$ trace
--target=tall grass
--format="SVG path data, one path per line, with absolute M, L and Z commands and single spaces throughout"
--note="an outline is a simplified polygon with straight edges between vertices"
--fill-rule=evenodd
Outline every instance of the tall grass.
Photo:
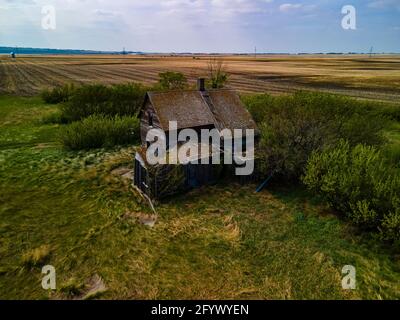
M 139 120 L 135 117 L 130 117 L 126 116 L 122 117 L 118 116 L 112 117 L 101 115 L 92 115 L 80 121 L 75 122 L 62 128 L 60 134 L 61 143 L 68 149 L 77 150 L 106 147 L 111 147 L 117 145 L 124 145 L 137 143 L 139 139 Z

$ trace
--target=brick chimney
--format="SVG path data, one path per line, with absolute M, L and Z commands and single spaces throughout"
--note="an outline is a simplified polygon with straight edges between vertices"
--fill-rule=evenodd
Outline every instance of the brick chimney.
M 197 81 L 197 87 L 199 91 L 204 92 L 205 90 L 205 78 L 199 78 Z

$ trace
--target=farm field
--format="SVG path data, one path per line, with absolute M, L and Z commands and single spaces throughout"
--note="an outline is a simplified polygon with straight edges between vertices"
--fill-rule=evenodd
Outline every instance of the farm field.
M 261 193 L 255 193 L 256 186 L 219 185 L 194 191 L 187 195 L 179 196 L 157 205 L 158 219 L 153 229 L 144 225 L 137 219 L 151 213 L 149 208 L 134 191 L 127 180 L 120 173 L 122 168 L 132 168 L 132 147 L 73 152 L 64 150 L 56 138 L 61 125 L 43 123 L 42 118 L 57 112 L 57 106 L 43 104 L 39 97 L 24 97 L 2 96 L 0 103 L 0 299 L 76 299 L 91 298 L 114 299 L 400 299 L 400 258 L 391 248 L 356 230 L 302 189 L 271 185 Z M 54 265 L 57 271 L 57 291 L 50 293 L 41 288 L 41 267 L 43 263 Z M 347 291 L 341 288 L 342 267 L 349 264 L 357 267 L 357 290 Z M 398 126 L 389 132 L 394 143 L 398 140 Z
M 336 56 L 327 56 L 307 55 L 301 56 L 267 55 L 254 57 L 250 56 L 218 56 L 224 60 L 227 71 L 230 75 L 229 86 L 241 92 L 267 92 L 273 94 L 291 93 L 296 90 L 317 90 L 342 94 L 362 98 L 396 102 L 400 101 L 400 56 L 377 55 L 370 57 L 366 55 Z M 207 75 L 208 56 L 169 56 L 151 55 L 136 56 L 96 55 L 94 56 L 19 56 L 14 61 L 6 56 L 0 56 L 0 93 L 4 93 L 27 96 L 37 94 L 41 89 L 68 83 L 105 83 L 109 84 L 134 81 L 152 84 L 158 80 L 158 73 L 170 70 L 183 72 L 193 84 L 196 78 Z

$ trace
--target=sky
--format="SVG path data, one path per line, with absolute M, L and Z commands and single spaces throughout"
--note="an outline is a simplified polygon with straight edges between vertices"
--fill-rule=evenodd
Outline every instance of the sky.
M 400 52 L 400 0 L 217 0 L 0 0 L 0 46 L 9 46 L 47 48 L 104 50 L 121 51 L 124 47 L 130 51 L 155 52 L 196 52 L 245 53 L 254 52 L 256 46 L 258 52 L 368 52 L 373 45 L 375 52 Z M 341 8 L 349 4 L 355 8 L 356 25 L 354 29 L 345 29 L 341 26 L 344 15 Z M 53 6 L 55 15 L 48 16 L 48 6 Z M 49 29 L 49 21 L 54 22 Z

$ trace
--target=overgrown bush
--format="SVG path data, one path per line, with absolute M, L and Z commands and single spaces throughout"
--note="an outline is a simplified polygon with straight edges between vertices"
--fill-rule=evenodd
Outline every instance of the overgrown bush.
M 245 95 L 241 97 L 241 99 L 257 124 L 260 124 L 265 121 L 270 110 L 278 101 L 281 97 L 275 97 L 268 94 L 252 94 L 250 95 Z
M 209 80 L 207 81 L 207 85 L 213 89 L 220 89 L 224 87 L 228 81 L 229 77 L 228 73 L 226 71 L 226 66 L 224 60 L 220 58 L 214 58 L 210 58 L 210 59 L 208 63 L 208 72 Z
M 46 115 L 41 119 L 41 123 L 44 124 L 66 124 L 68 123 L 68 119 L 64 118 L 60 110 L 58 110 L 56 111 Z
M 101 115 L 92 115 L 80 121 L 75 122 L 66 126 L 61 129 L 60 138 L 63 145 L 67 148 L 73 150 L 89 149 L 93 148 L 110 147 L 117 145 L 123 145 L 136 143 L 139 139 L 139 120 L 135 117 L 124 116 L 124 117 L 117 116 L 113 117 Z
M 180 90 L 188 88 L 188 83 L 187 79 L 183 74 L 179 72 L 175 72 L 167 71 L 168 72 L 159 73 L 159 78 L 158 88 L 162 90 Z
M 388 167 L 385 159 L 379 150 L 372 146 L 360 145 L 353 147 L 347 142 L 341 141 L 336 148 L 313 154 L 309 159 L 303 181 L 308 188 L 322 197 L 329 205 L 345 215 L 355 223 L 364 228 L 379 230 L 382 238 L 386 240 L 400 240 L 400 175 L 398 170 Z
M 400 121 L 400 107 L 399 105 L 383 103 L 380 103 L 380 105 L 378 104 L 377 108 L 375 108 L 373 112 L 377 113 L 378 114 L 383 115 L 391 119 L 396 121 Z
M 400 145 L 398 144 L 390 144 L 386 146 L 385 147 L 383 150 L 385 158 L 387 158 L 389 163 L 393 166 L 398 167 L 396 168 L 400 169 Z
M 140 84 L 131 83 L 129 84 L 122 84 L 111 86 L 107 86 L 99 84 L 91 85 L 85 85 L 76 89 L 73 95 L 68 102 L 62 105 L 61 109 L 63 118 L 67 119 L 71 122 L 83 119 L 92 115 L 123 116 L 132 116 L 137 115 L 142 105 L 146 90 L 147 89 Z
M 41 96 L 44 102 L 50 104 L 57 104 L 61 103 L 66 102 L 71 98 L 74 93 L 76 89 L 76 87 L 72 84 L 66 84 L 66 85 L 45 89 L 41 92 Z
M 259 126 L 261 133 L 261 141 L 258 150 L 258 158 L 265 163 L 266 173 L 277 172 L 286 179 L 297 180 L 303 173 L 310 155 L 315 151 L 321 151 L 328 147 L 335 146 L 340 139 L 345 139 L 353 146 L 360 143 L 377 146 L 381 145 L 385 141 L 382 134 L 382 130 L 387 124 L 387 118 L 376 114 L 371 114 L 370 110 L 361 102 L 345 97 L 330 94 L 303 92 L 299 92 L 293 95 L 276 97 L 265 95 L 260 95 L 243 97 L 243 100 Z
M 181 165 L 158 165 L 156 166 L 149 166 L 148 170 L 149 176 L 149 180 L 148 182 L 150 189 L 149 188 L 151 198 L 160 200 L 184 190 L 185 184 L 185 180 L 184 167 Z

